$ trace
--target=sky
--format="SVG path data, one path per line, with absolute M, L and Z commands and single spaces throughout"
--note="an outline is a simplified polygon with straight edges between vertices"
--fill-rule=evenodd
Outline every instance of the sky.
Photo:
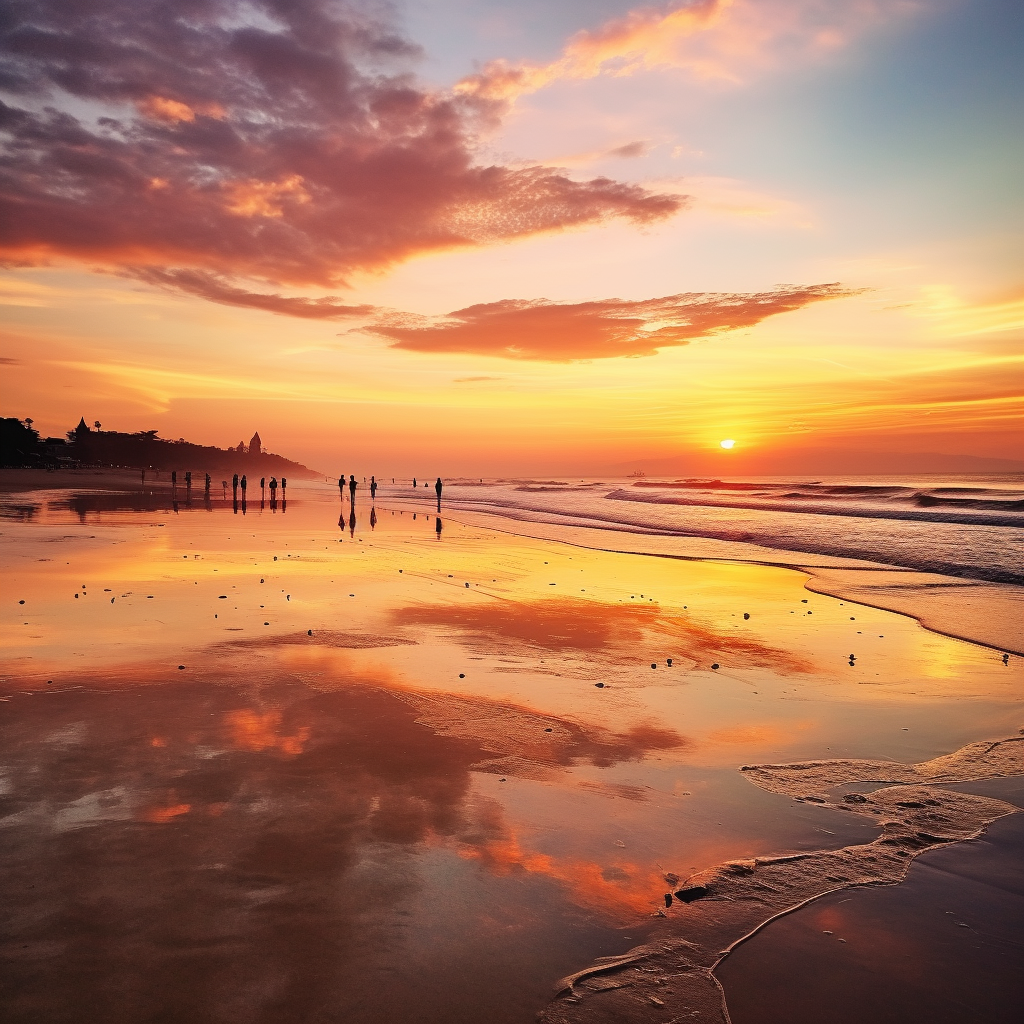
M 317 0 L 10 0 L 0 32 L 0 288 L 4 416 L 32 417 L 42 434 L 61 435 L 79 420 L 228 447 L 259 432 L 267 448 L 322 470 L 431 475 L 596 474 L 646 467 L 705 473 L 907 471 L 917 453 L 945 453 L 949 468 L 980 468 L 980 459 L 1022 459 L 1023 334 L 1024 8 L 1013 0 L 721 0 L 635 6 L 622 0 L 337 2 Z

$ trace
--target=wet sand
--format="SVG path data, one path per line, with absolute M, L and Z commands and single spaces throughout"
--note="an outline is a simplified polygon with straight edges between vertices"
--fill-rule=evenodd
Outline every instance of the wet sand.
M 983 836 L 963 844 L 922 854 L 909 870 L 907 880 L 896 888 L 855 890 L 824 897 L 803 910 L 776 921 L 719 967 L 733 1024 L 814 1024 L 826 1020 L 840 1024 L 859 1024 L 868 1020 L 891 1024 L 920 1020 L 940 1024 L 1010 1024 L 1019 1020 L 1024 996 L 1024 977 L 1019 970 L 1024 909 L 1024 814 L 1016 814 L 992 823 Z M 984 786 L 968 785 L 959 788 L 987 792 L 1024 807 L 1024 786 L 1018 778 Z
M 1024 635 L 1019 627 L 1020 609 L 1024 603 L 1024 586 L 964 579 L 859 559 L 827 555 L 810 556 L 805 552 L 766 547 L 740 539 L 726 540 L 637 530 L 624 532 L 615 528 L 552 522 L 517 511 L 515 521 L 494 513 L 460 508 L 454 515 L 463 522 L 518 535 L 573 544 L 597 550 L 688 560 L 711 560 L 787 568 L 806 573 L 808 590 L 911 617 L 934 632 L 990 647 L 995 650 L 1024 655 Z M 387 506 L 412 510 L 426 506 L 427 501 L 388 497 Z
M 620 956 L 673 922 L 663 896 L 682 880 L 732 860 L 854 848 L 880 838 L 879 821 L 753 785 L 737 767 L 839 757 L 924 762 L 986 737 L 1014 734 L 1021 723 L 1021 662 L 927 631 L 908 618 L 806 591 L 802 574 L 778 567 L 639 557 L 506 534 L 412 510 L 358 507 L 354 527 L 336 495 L 296 487 L 287 506 L 155 506 L 96 495 L 13 495 L 6 507 L 34 506 L 31 517 L 5 518 L 0 543 L 5 571 L 1 842 L 8 871 L 0 882 L 4 924 L 2 998 L 11 1020 L 117 1019 L 525 1021 L 546 1008 L 555 981 L 605 956 Z

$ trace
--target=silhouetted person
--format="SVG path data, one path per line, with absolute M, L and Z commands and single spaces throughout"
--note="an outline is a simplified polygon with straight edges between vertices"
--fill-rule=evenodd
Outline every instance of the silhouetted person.
M 287 481 L 286 477 L 281 477 L 282 500 L 285 500 L 285 493 L 287 485 Z
M 354 505 L 355 494 L 357 487 L 357 482 L 354 475 L 350 475 L 349 485 L 350 495 L 350 502 Z
M 205 496 L 208 497 L 210 492 L 212 480 L 210 474 L 206 472 L 205 477 Z
M 277 483 L 276 477 L 271 476 L 269 483 L 269 487 L 271 496 L 271 507 L 272 511 L 276 511 L 276 505 Z
M 442 530 L 442 521 L 440 516 L 436 516 L 435 531 L 437 539 L 440 539 L 441 534 Z
M 226 494 L 227 482 L 226 480 L 222 480 L 222 497 L 226 500 Z
M 342 499 L 344 496 L 345 477 L 343 473 L 338 480 L 339 491 Z
M 413 478 L 412 483 L 414 490 L 417 486 L 417 482 L 416 478 Z
M 438 477 L 435 484 L 435 490 L 437 498 L 437 503 L 438 511 L 440 511 L 441 505 L 441 499 L 443 487 L 442 481 L 440 477 Z
M 191 471 L 186 471 L 185 475 L 186 491 L 186 503 L 190 504 L 191 500 L 191 488 L 192 486 Z
M 374 501 L 377 488 L 377 484 L 374 476 L 371 476 L 370 487 L 371 501 Z
M 176 491 L 176 480 L 177 482 L 176 470 L 172 472 L 172 496 Z
M 265 499 L 265 495 L 266 481 L 264 477 L 261 477 L 260 483 L 261 491 L 261 501 Z
M 237 473 L 235 473 L 232 478 L 233 499 L 237 501 L 237 495 L 239 482 L 239 478 Z
M 243 504 L 246 500 L 247 482 L 247 478 L 245 474 L 243 474 L 240 481 L 241 485 Z

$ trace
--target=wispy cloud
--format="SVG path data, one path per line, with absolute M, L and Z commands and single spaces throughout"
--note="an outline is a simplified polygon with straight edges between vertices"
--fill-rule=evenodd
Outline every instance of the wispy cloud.
M 766 69 L 833 52 L 870 27 L 918 7 L 912 0 L 848 0 L 838 3 L 821 0 L 697 0 L 693 2 L 638 8 L 595 29 L 578 32 L 566 44 L 558 58 L 546 64 L 493 60 L 455 86 L 458 93 L 507 103 L 559 81 L 589 79 L 604 75 L 623 76 L 663 67 L 686 69 L 697 78 L 739 83 Z
M 685 293 L 654 299 L 635 301 L 611 299 L 569 304 L 545 300 L 505 300 L 472 306 L 435 318 L 385 312 L 367 330 L 392 342 L 394 347 L 421 352 L 469 353 L 513 359 L 564 362 L 583 359 L 650 355 L 662 348 L 685 345 L 693 340 L 752 326 L 767 318 L 825 300 L 849 296 L 857 293 L 838 284 L 788 286 L 761 293 Z

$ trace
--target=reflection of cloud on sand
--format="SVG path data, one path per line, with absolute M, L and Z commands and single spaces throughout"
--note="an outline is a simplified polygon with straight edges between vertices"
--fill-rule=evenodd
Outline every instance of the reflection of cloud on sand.
M 596 863 L 529 850 L 504 820 L 498 802 L 474 797 L 474 767 L 514 750 L 550 771 L 578 762 L 611 763 L 684 742 L 672 732 L 643 726 L 617 735 L 483 700 L 444 702 L 359 681 L 313 689 L 285 673 L 265 672 L 253 699 L 251 668 L 216 659 L 209 678 L 144 687 L 145 701 L 122 688 L 99 692 L 99 678 L 43 701 L 24 698 L 7 703 L 0 736 L 12 787 L 5 799 L 5 873 L 0 879 L 0 901 L 16 915 L 18 942 L 47 942 L 59 934 L 59 981 L 50 960 L 21 959 L 4 978 L 28 999 L 38 1019 L 59 1019 L 59 1007 L 81 1002 L 114 1012 L 108 979 L 131 974 L 135 1015 L 188 1019 L 197 1005 L 253 1005 L 279 1022 L 307 1021 L 328 1004 L 345 1016 L 358 1002 L 401 998 L 380 992 L 376 980 L 399 949 L 431 955 L 395 907 L 412 906 L 426 885 L 431 861 L 412 857 L 428 847 L 450 850 L 444 885 L 458 885 L 475 861 L 484 869 L 486 893 L 510 895 L 501 879 L 551 884 L 545 921 L 580 905 L 620 918 L 650 906 L 653 882 L 630 862 Z M 468 896 L 454 913 L 471 931 L 491 911 Z M 83 741 L 73 746 L 43 743 L 43 737 L 84 722 Z M 514 896 L 502 910 L 513 924 L 534 912 Z M 117 900 L 108 900 L 112 862 L 117 863 Z M 390 1019 L 408 1019 L 413 1008 L 403 1003 Z M 89 907 L 89 927 L 81 927 L 83 905 Z M 163 745 L 153 746 L 155 722 Z
M 460 641 L 475 654 L 529 656 L 541 652 L 556 652 L 561 655 L 635 662 L 639 651 L 656 640 L 659 647 L 670 644 L 670 655 L 700 663 L 728 654 L 731 667 L 767 666 L 793 671 L 807 671 L 810 667 L 794 654 L 756 640 L 721 631 L 693 616 L 683 618 L 652 606 L 615 604 L 572 598 L 561 598 L 519 602 L 497 601 L 470 606 L 450 605 L 409 606 L 392 612 L 395 623 L 405 626 L 423 626 L 456 632 Z
M 227 714 L 225 720 L 234 746 L 239 750 L 257 751 L 276 750 L 288 755 L 297 755 L 303 753 L 303 748 L 310 735 L 310 727 L 306 726 L 301 727 L 292 735 L 279 735 L 282 718 L 281 711 L 272 711 L 261 714 L 249 709 L 241 709 Z
M 494 800 L 477 798 L 474 802 L 470 826 L 458 836 L 458 853 L 463 859 L 474 861 L 491 874 L 502 876 L 528 874 L 546 877 L 564 887 L 566 895 L 574 904 L 619 920 L 629 920 L 649 912 L 664 887 L 663 875 L 651 867 L 643 868 L 618 856 L 603 864 L 576 856 L 557 856 L 525 849 L 521 838 L 505 820 L 503 806 Z

